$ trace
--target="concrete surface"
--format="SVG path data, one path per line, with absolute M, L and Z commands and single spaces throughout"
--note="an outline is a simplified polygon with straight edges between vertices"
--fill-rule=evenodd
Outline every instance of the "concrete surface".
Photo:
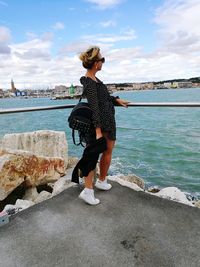
M 5 267 L 30 267 L 81 266 L 85 267 L 92 266 L 111 266 L 115 267 L 126 266 L 164 267 L 165 266 L 196 267 L 200 266 L 200 210 L 195 208 L 149 195 L 142 192 L 137 192 L 113 182 L 113 186 L 112 190 L 108 192 L 96 191 L 96 195 L 102 202 L 97 206 L 90 206 L 84 203 L 77 197 L 81 190 L 78 186 L 70 188 L 53 198 L 32 207 L 19 213 L 12 218 L 9 224 L 0 227 L 0 266 Z

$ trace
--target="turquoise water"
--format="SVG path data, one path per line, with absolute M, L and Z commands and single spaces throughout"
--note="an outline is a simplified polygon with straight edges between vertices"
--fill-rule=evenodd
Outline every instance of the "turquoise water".
M 128 174 L 133 173 L 143 178 L 147 185 L 157 185 L 161 187 L 175 186 L 184 191 L 200 197 L 200 108 L 155 108 L 129 107 L 128 109 L 116 107 L 117 133 L 117 141 L 110 170 L 110 174 Z M 53 110 L 51 111 L 42 111 L 16 114 L 0 115 L 0 137 L 7 133 L 31 131 L 46 129 L 52 130 L 65 131 L 67 136 L 69 147 L 69 155 L 81 157 L 82 148 L 78 148 L 73 145 L 71 137 L 71 132 L 66 123 L 70 110 Z M 196 102 L 200 102 L 200 89 L 169 89 L 167 90 L 156 90 L 125 92 L 117 92 L 119 96 L 132 102 Z M 58 105 L 78 102 L 75 100 L 53 101 L 48 99 L 0 99 L 0 108 L 11 108 L 37 106 Z

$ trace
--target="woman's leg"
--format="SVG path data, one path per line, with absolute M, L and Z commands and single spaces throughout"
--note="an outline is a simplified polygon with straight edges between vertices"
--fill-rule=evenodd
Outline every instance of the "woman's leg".
M 85 186 L 84 190 L 80 193 L 79 198 L 80 198 L 86 202 L 87 203 L 91 205 L 96 205 L 100 203 L 100 200 L 96 198 L 95 198 L 94 194 L 93 185 L 94 172 L 93 170 L 89 172 L 88 176 L 84 177 L 84 186 Z
M 104 134 L 103 134 L 107 141 L 107 150 L 104 152 L 103 153 L 100 160 L 100 178 L 98 178 L 102 181 L 104 181 L 107 175 L 108 169 L 109 169 L 112 157 L 112 153 L 115 143 L 115 141 L 114 140 L 110 140 L 105 132 Z
M 86 202 L 87 203 L 91 205 L 96 205 L 100 203 L 100 200 L 94 197 L 96 196 L 94 196 L 93 183 L 94 171 L 91 171 L 88 175 L 88 176 L 84 178 L 85 182 L 85 186 L 84 190 L 80 193 L 79 198 L 80 198 Z
M 90 172 L 87 177 L 84 177 L 85 183 L 85 188 L 92 189 L 93 189 L 93 183 L 94 171 L 90 171 Z

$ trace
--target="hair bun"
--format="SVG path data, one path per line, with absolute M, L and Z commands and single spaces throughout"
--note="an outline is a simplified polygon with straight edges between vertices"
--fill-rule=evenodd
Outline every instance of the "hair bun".
M 79 58 L 82 62 L 83 66 L 88 69 L 89 68 L 91 68 L 94 63 L 98 58 L 98 55 L 100 51 L 100 48 L 96 46 L 93 46 L 89 48 L 84 52 L 82 52 L 79 57 Z

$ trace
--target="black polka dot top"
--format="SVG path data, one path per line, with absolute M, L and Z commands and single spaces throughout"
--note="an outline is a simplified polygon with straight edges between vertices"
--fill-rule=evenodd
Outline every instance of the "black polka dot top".
M 116 140 L 116 132 L 115 111 L 114 106 L 116 103 L 116 99 L 119 97 L 115 97 L 110 95 L 106 86 L 103 82 L 98 79 L 97 78 L 97 82 L 92 79 L 88 77 L 82 76 L 84 77 L 81 77 L 80 81 L 83 86 L 83 97 L 87 97 L 86 98 L 93 112 L 93 118 L 92 116 L 94 127 L 100 127 L 103 132 L 107 132 L 108 134 L 108 138 L 111 140 Z

